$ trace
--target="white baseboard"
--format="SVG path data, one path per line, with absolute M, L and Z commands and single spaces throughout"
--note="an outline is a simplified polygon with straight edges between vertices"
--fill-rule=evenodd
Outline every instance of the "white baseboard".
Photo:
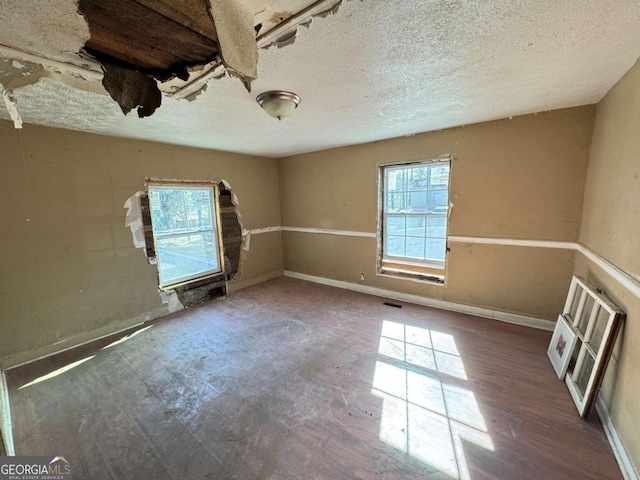
M 640 478 L 620 438 L 613 422 L 608 408 L 600 394 L 596 402 L 596 410 L 600 418 L 604 430 L 625 480 L 639 480 Z
M 236 281 L 236 280 L 227 283 L 227 289 L 229 293 L 235 292 L 267 281 L 276 278 L 283 276 L 283 270 L 276 270 L 266 274 L 256 277 L 244 280 L 242 279 Z
M 110 324 L 92 331 L 82 333 L 43 347 L 28 351 L 16 354 L 0 359 L 0 369 L 6 370 L 17 367 L 78 347 L 144 324 L 145 323 L 169 314 L 169 309 L 165 306 L 114 324 Z
M 10 410 L 10 404 L 8 388 L 5 374 L 3 370 L 0 370 L 0 431 L 6 452 L 7 456 L 15 456 L 15 450 L 13 440 L 11 415 Z
M 392 291 L 364 285 L 341 281 L 284 270 L 284 276 L 285 276 L 350 290 L 372 295 L 445 310 L 477 316 L 530 327 L 544 330 L 553 331 L 556 323 L 551 321 L 523 315 L 505 312 L 463 304 L 451 302 L 415 295 Z

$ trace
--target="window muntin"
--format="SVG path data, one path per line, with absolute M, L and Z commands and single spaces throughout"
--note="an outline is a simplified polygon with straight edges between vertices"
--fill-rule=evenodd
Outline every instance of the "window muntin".
M 415 264 L 444 269 L 448 213 L 448 193 L 450 162 L 446 161 L 429 162 L 382 166 L 382 201 L 383 205 L 382 218 L 382 263 L 402 263 Z
M 185 186 L 181 185 L 149 185 L 148 189 L 153 235 L 156 248 L 161 289 L 223 271 L 220 260 L 219 239 L 217 230 L 216 191 L 215 186 L 203 185 Z

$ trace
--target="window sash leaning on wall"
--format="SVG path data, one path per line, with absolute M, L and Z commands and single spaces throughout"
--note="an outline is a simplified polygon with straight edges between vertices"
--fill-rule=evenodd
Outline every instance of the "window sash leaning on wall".
M 378 246 L 377 265 L 377 273 L 406 277 L 443 284 L 445 275 L 448 229 L 450 172 L 451 158 L 448 154 L 431 160 L 384 164 L 378 165 L 378 209 L 377 242 Z M 389 250 L 387 228 L 389 221 L 394 219 L 404 224 L 400 234 L 392 237 L 396 239 L 404 239 L 404 256 Z M 429 167 L 428 176 L 424 178 L 425 184 L 417 187 L 409 183 L 409 174 L 417 167 Z M 419 244 L 421 239 L 424 246 L 422 258 L 411 258 L 411 254 L 407 255 L 407 239 L 412 239 Z M 442 258 L 428 258 L 428 242 L 433 245 L 442 244 Z M 439 166 L 447 167 L 447 177 L 441 182 L 435 183 L 433 179 L 434 169 Z M 396 178 L 400 177 L 402 186 L 392 189 L 388 189 L 387 177 L 392 173 L 396 173 Z M 425 232 L 415 235 L 408 234 L 409 220 Z M 414 196 L 423 196 L 423 210 L 414 210 Z M 402 205 L 396 212 L 387 207 L 390 201 Z M 436 230 L 440 227 L 444 228 L 444 235 L 433 234 L 429 229 Z M 439 208 L 430 208 L 434 205 L 441 204 Z
M 167 181 L 156 179 L 147 181 L 147 186 L 150 206 L 154 209 L 153 200 L 153 192 L 157 192 L 171 190 L 184 192 L 191 191 L 209 192 L 210 208 L 208 216 L 209 224 L 190 227 L 188 213 L 185 220 L 185 226 L 177 231 L 161 232 L 158 226 L 157 217 L 155 228 L 151 217 L 153 233 L 153 238 L 158 266 L 159 286 L 162 290 L 166 290 L 223 273 L 224 269 L 222 246 L 219 201 L 219 191 L 217 182 Z M 200 236 L 205 246 L 209 241 L 213 251 L 213 264 L 207 268 L 195 269 L 192 273 L 170 276 L 163 272 L 163 258 L 172 253 L 167 251 L 163 252 L 161 244 L 168 240 L 193 237 Z M 197 257 L 190 260 L 203 261 Z M 188 209 L 185 204 L 184 209 L 186 214 Z

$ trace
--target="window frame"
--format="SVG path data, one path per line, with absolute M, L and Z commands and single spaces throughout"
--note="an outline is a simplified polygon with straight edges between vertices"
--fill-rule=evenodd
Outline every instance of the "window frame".
M 446 216 L 445 243 L 445 255 L 443 261 L 428 259 L 424 260 L 390 255 L 385 255 L 385 220 L 387 216 L 385 209 L 385 171 L 390 168 L 397 167 L 407 167 L 425 165 L 447 164 L 449 168 L 449 175 L 447 185 L 447 196 L 450 201 L 452 157 L 448 155 L 443 155 L 435 158 L 424 160 L 415 160 L 378 164 L 378 201 L 377 224 L 377 274 L 444 285 L 446 274 L 448 246 L 450 209 L 448 200 L 447 210 L 441 214 Z M 439 215 L 425 213 L 413 214 L 425 217 Z M 405 213 L 402 215 L 412 215 Z
M 214 247 L 218 255 L 218 263 L 219 269 L 215 271 L 209 271 L 191 275 L 180 277 L 169 283 L 164 283 L 162 277 L 160 256 L 157 243 L 158 238 L 153 230 L 153 221 L 150 214 L 150 225 L 152 238 L 154 243 L 155 255 L 158 271 L 158 285 L 160 290 L 165 291 L 174 289 L 174 288 L 211 278 L 218 277 L 225 274 L 224 247 L 223 242 L 221 216 L 219 198 L 219 182 L 209 181 L 147 179 L 146 184 L 146 192 L 149 197 L 149 207 L 151 213 L 151 188 L 156 187 L 170 187 L 185 189 L 193 188 L 191 189 L 206 188 L 212 190 L 212 218 L 213 222 L 212 229 L 189 230 L 178 234 L 169 234 L 161 236 L 168 238 L 187 235 L 192 235 L 202 233 L 212 232 L 214 240 Z
M 574 333 L 575 337 L 573 345 L 564 351 L 568 354 L 566 369 L 557 373 L 560 379 L 564 379 L 573 400 L 581 416 L 586 419 L 590 414 L 606 372 L 606 368 L 614 349 L 616 339 L 626 314 L 606 296 L 604 292 L 590 284 L 583 277 L 573 276 L 563 311 L 561 315 Z M 548 357 L 553 358 L 552 353 L 558 340 L 552 337 L 552 341 L 549 346 Z

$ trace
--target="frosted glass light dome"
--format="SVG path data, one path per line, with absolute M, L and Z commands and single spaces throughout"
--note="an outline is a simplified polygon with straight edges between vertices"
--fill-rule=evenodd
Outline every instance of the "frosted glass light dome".
M 257 102 L 267 114 L 279 120 L 290 115 L 297 107 L 301 100 L 299 96 L 291 92 L 276 90 L 271 91 L 267 91 L 260 94 L 255 98 Z

